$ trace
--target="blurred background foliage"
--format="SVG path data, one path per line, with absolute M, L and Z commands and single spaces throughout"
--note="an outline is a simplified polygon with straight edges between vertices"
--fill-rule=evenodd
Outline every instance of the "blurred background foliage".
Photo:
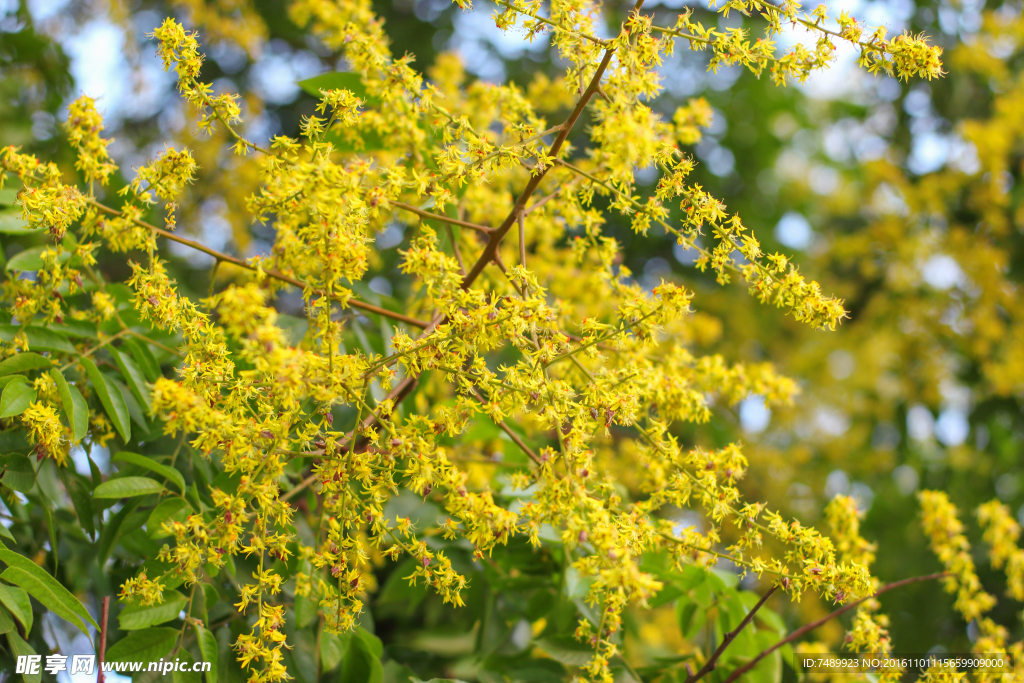
M 1020 0 L 847 0 L 831 6 L 874 24 L 924 33 L 945 48 L 946 76 L 938 81 L 905 83 L 856 70 L 853 55 L 840 49 L 835 67 L 801 86 L 781 89 L 736 67 L 708 73 L 704 55 L 681 50 L 663 66 L 665 94 L 654 106 L 667 115 L 691 97 L 704 96 L 714 109 L 714 121 L 696 150 L 698 182 L 742 216 L 767 248 L 792 254 L 805 273 L 845 300 L 850 316 L 836 333 L 811 331 L 747 296 L 739 284 L 721 288 L 693 268 L 694 257 L 665 235 L 634 236 L 626 223 L 608 229 L 625 246 L 623 264 L 647 288 L 671 278 L 699 291 L 693 345 L 733 362 L 770 360 L 804 390 L 792 408 L 771 413 L 757 397 L 717 410 L 707 425 L 687 425 L 686 442 L 717 447 L 742 439 L 751 464 L 744 497 L 766 501 L 810 524 L 823 523 L 823 507 L 836 493 L 853 495 L 867 515 L 861 533 L 879 546 L 874 572 L 884 582 L 938 570 L 919 527 L 915 490 L 940 487 L 965 512 L 996 496 L 1024 519 L 1024 413 L 1024 297 L 1020 291 L 1024 254 L 1021 175 L 1024 33 Z M 314 112 L 315 100 L 295 83 L 345 66 L 327 48 L 289 22 L 285 1 L 0 0 L 0 145 L 15 145 L 68 167 L 74 162 L 59 127 L 69 102 L 81 92 L 97 98 L 106 118 L 111 154 L 127 171 L 169 142 L 192 147 L 203 173 L 179 211 L 179 228 L 212 247 L 247 257 L 270 249 L 269 227 L 250 224 L 242 208 L 257 179 L 253 161 L 228 155 L 222 139 L 194 138 L 186 110 L 144 36 L 169 14 L 198 29 L 209 56 L 202 75 L 219 91 L 243 93 L 248 137 L 259 141 L 279 133 L 297 136 L 300 117 Z M 560 560 L 512 544 L 489 580 L 474 583 L 468 608 L 454 611 L 400 581 L 402 566 L 383 572 L 370 615 L 393 660 L 419 675 L 469 675 L 457 664 L 486 638 L 525 639 L 545 628 L 537 620 L 565 597 L 531 589 L 530 580 L 560 572 Z M 471 78 L 525 84 L 536 72 L 560 73 L 544 40 L 529 43 L 494 28 L 486 1 L 467 14 L 443 0 L 375 1 L 396 54 L 412 53 L 419 69 L 429 71 L 445 51 L 459 54 Z M 972 635 L 938 585 L 920 584 L 884 596 L 896 652 L 968 651 Z M 690 623 L 669 609 L 629 626 L 630 642 L 652 657 L 673 655 Z M 406 286 L 396 264 L 404 227 L 396 224 L 377 237 L 383 255 L 368 278 L 367 296 L 389 296 Z M 182 292 L 199 298 L 209 287 L 211 258 L 171 249 Z M 790 626 L 825 614 L 832 608 L 811 598 L 779 609 Z M 1020 639 L 1019 605 L 1005 599 L 994 616 Z M 1002 579 L 978 557 L 988 591 L 1003 594 Z M 843 628 L 833 621 L 815 635 L 838 648 Z M 114 259 L 99 265 L 112 281 L 125 278 L 127 265 Z M 295 314 L 302 304 L 297 293 L 277 300 L 280 311 Z M 3 235 L 6 259 L 32 245 Z M 679 0 L 650 1 L 646 10 L 680 10 Z M 605 14 L 610 28 L 621 20 L 613 1 Z M 654 172 L 638 168 L 638 178 L 653 190 Z M 698 18 L 725 22 L 696 4 Z M 107 191 L 114 192 L 131 178 L 117 177 Z

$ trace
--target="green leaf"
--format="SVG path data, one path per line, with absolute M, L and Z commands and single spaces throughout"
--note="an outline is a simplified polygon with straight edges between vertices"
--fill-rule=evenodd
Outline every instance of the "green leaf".
M 571 636 L 553 636 L 536 641 L 536 645 L 553 659 L 563 664 L 574 666 L 584 666 L 592 660 L 595 654 L 594 648 L 584 643 L 580 643 Z
M 24 429 L 11 429 L 0 432 L 0 453 L 19 452 L 24 453 L 28 453 L 32 446 Z
M 36 271 L 44 267 L 44 262 L 41 255 L 45 250 L 55 250 L 53 246 L 44 245 L 23 250 L 10 259 L 4 269 L 9 272 L 18 271 Z M 69 250 L 62 250 L 57 259 L 59 263 L 65 263 L 71 258 L 72 254 Z
M 711 582 L 705 581 L 696 585 L 690 592 L 690 596 L 692 600 L 705 609 L 709 609 L 715 600 L 715 597 Z
M 201 674 L 192 670 L 195 661 L 191 653 L 185 649 L 180 649 L 176 654 L 175 658 L 182 660 L 183 665 L 172 672 L 172 683 L 201 683 L 202 679 Z
M 69 384 L 58 368 L 50 368 L 50 375 L 56 384 L 61 398 L 62 406 L 69 424 L 72 428 L 72 442 L 79 442 L 85 435 L 88 428 L 88 410 L 86 402 L 77 388 Z
M 127 504 L 117 513 L 111 517 L 102 530 L 99 545 L 99 554 L 98 561 L 101 568 L 103 567 L 113 548 L 116 541 L 123 534 L 134 530 L 125 528 L 125 522 L 128 517 L 135 509 L 142 500 L 138 498 L 135 498 Z
M 129 388 L 116 379 L 108 376 L 109 381 L 118 389 L 127 408 L 130 419 L 142 429 L 142 433 L 136 433 L 139 441 L 148 441 L 150 426 L 143 413 L 143 411 L 138 401 Z
M 14 206 L 16 201 L 18 190 L 11 188 L 6 188 L 4 189 L 0 189 L 0 206 Z
M 25 372 L 36 369 L 45 368 L 49 368 L 52 364 L 50 360 L 38 354 L 30 352 L 23 352 L 15 355 L 0 362 L 0 376 L 8 375 Z
M 120 391 L 113 382 L 102 373 L 91 359 L 83 357 L 81 361 L 104 408 L 124 442 L 128 443 L 130 436 L 130 420 L 128 410 Z
M 3 466 L 4 472 L 0 480 L 5 485 L 14 490 L 24 493 L 31 491 L 35 484 L 35 471 L 29 458 L 19 454 L 7 454 L 0 457 L 0 462 Z
M 110 352 L 122 373 L 122 374 L 135 397 L 143 404 L 148 411 L 151 407 L 150 389 L 146 386 L 146 380 L 142 372 L 131 357 L 121 353 L 117 349 L 109 348 Z
M 123 342 L 149 382 L 156 382 L 161 376 L 160 367 L 152 353 L 149 349 L 148 345 L 138 338 L 128 338 Z
M 43 487 L 41 485 L 38 490 L 40 501 L 40 506 L 43 512 L 45 524 L 47 529 L 50 541 L 50 546 L 53 551 L 52 555 L 54 560 L 54 570 L 56 573 L 58 560 L 56 551 L 57 547 L 56 528 L 53 516 L 53 505 L 43 491 Z
M 189 600 L 176 590 L 165 594 L 165 602 L 159 605 L 147 606 L 128 606 L 118 616 L 120 629 L 128 631 L 137 631 L 164 623 L 176 619 Z
M 94 512 L 92 504 L 92 488 L 84 477 L 72 471 L 65 477 L 62 470 L 62 477 L 82 529 L 91 536 L 95 536 L 95 525 L 93 520 Z
M 149 662 L 158 660 L 169 654 L 174 647 L 179 631 L 173 628 L 163 627 L 157 627 L 133 632 L 112 645 L 106 652 L 106 661 L 136 661 Z
M 28 225 L 21 217 L 21 210 L 5 210 L 0 213 L 0 233 L 7 234 L 18 235 L 35 234 L 40 228 L 31 229 Z
M 731 588 L 735 588 L 739 581 L 739 577 L 735 572 L 716 568 L 712 568 L 708 570 L 716 592 L 721 592 L 726 587 Z
M 0 578 L 22 588 L 30 595 L 34 597 L 51 611 L 72 624 L 88 636 L 88 629 L 73 608 L 76 603 L 81 608 L 81 603 L 62 586 L 58 583 L 52 584 L 41 579 L 37 573 L 18 567 L 10 567 L 1 574 Z M 37 567 L 40 573 L 43 571 Z
M 63 409 L 69 425 L 74 425 L 74 413 L 75 415 L 74 404 L 70 392 L 70 386 L 66 379 L 60 370 L 55 367 L 51 367 L 49 373 L 56 385 L 61 399 Z
M 147 533 L 152 538 L 158 538 L 165 535 L 160 529 L 163 523 L 172 519 L 183 522 L 187 516 L 187 512 L 189 507 L 187 502 L 181 498 L 172 497 L 164 500 L 157 505 L 150 515 L 146 523 Z
M 37 399 L 37 390 L 29 384 L 27 379 L 18 377 L 7 384 L 0 396 L 0 418 L 7 418 L 19 415 L 25 411 Z
M 92 458 L 88 456 L 88 460 L 90 468 L 90 475 L 92 480 L 93 488 L 103 481 L 103 476 L 98 466 Z
M 185 497 L 194 510 L 202 510 L 202 505 L 195 480 L 185 491 Z
M 565 573 L 565 593 L 568 598 L 584 598 L 589 592 L 590 588 L 597 579 L 592 576 L 581 576 L 575 568 L 570 566 Z
M 95 324 L 87 321 L 80 321 L 69 319 L 65 319 L 64 323 L 50 323 L 46 328 L 69 337 L 73 337 L 92 340 L 98 339 L 97 328 Z
M 682 596 L 686 593 L 679 587 L 673 584 L 666 584 L 664 587 L 655 597 L 648 601 L 648 607 L 653 610 L 670 603 Z
M 21 587 L 51 610 L 75 625 L 88 635 L 85 623 L 88 623 L 99 629 L 94 619 L 71 592 L 32 561 L 2 546 L 0 550 L 0 557 L 9 567 L 0 577 L 5 580 Z
M 28 343 L 29 349 L 33 351 L 44 351 L 74 354 L 78 352 L 64 335 L 44 327 L 28 326 L 23 329 Z M 12 325 L 0 325 L 0 339 L 8 342 L 12 341 L 18 332 L 23 330 L 20 326 Z
M 769 628 L 776 632 L 780 637 L 784 637 L 787 633 L 787 629 L 784 621 L 780 615 L 774 611 L 766 607 L 762 607 L 756 614 L 756 618 Z
M 87 404 L 79 389 L 75 385 L 70 385 L 69 389 L 74 410 L 74 422 L 72 426 L 73 432 L 73 441 L 78 443 L 88 432 L 88 425 L 89 413 Z
M 16 628 L 14 620 L 8 611 L 2 607 L 0 607 L 0 634 L 4 634 L 8 633 Z
M 37 655 L 35 651 L 30 644 L 23 640 L 16 631 L 11 631 L 6 634 L 12 655 L 16 657 Z M 42 666 L 40 663 L 39 673 L 33 674 L 21 674 L 23 683 L 40 683 L 41 679 Z
M 296 595 L 295 600 L 295 611 L 296 627 L 303 628 L 312 622 L 317 617 L 316 601 L 303 596 Z
M 719 617 L 718 621 L 723 633 L 730 631 L 738 627 L 745 617 L 748 611 L 739 597 L 736 592 L 730 590 L 722 594 L 718 602 L 718 607 Z
M 328 72 L 296 83 L 302 90 L 318 99 L 321 97 L 320 89 L 326 90 L 345 89 L 350 91 L 358 98 L 367 103 L 370 99 L 358 73 L 348 72 Z
M 169 466 L 161 464 L 148 457 L 134 453 L 123 451 L 115 455 L 111 460 L 124 462 L 141 467 L 162 476 L 175 484 L 180 492 L 184 493 L 185 489 L 185 482 L 183 477 L 179 471 Z
M 16 543 L 16 540 L 7 527 L 0 523 L 0 536 L 10 540 L 11 541 Z
M 200 624 L 194 624 L 194 626 L 202 660 L 211 664 L 210 671 L 207 672 L 206 677 L 207 683 L 219 683 L 218 678 L 218 671 L 219 649 L 215 634 Z
M 780 683 L 782 676 L 782 654 L 779 650 L 775 650 L 760 662 L 744 676 L 745 680 L 755 683 Z M 753 639 L 751 656 L 773 645 L 778 639 L 777 634 L 769 631 L 760 631 Z
M 215 586 L 208 583 L 203 583 L 202 585 L 204 596 L 204 600 L 203 600 L 205 607 L 208 611 L 220 600 L 220 596 Z M 216 572 L 218 568 L 213 568 Z
M 155 480 L 145 477 L 130 476 L 107 480 L 95 488 L 93 497 L 102 499 L 111 498 L 116 499 L 143 496 L 164 491 L 164 486 Z
M 379 658 L 373 654 L 368 643 L 362 637 L 350 637 L 347 650 L 343 658 L 338 683 L 383 683 L 383 668 Z
M 0 584 L 0 601 L 14 617 L 17 621 L 21 623 L 24 631 L 27 635 L 31 631 L 34 619 L 31 602 L 28 594 L 22 589 L 17 587 L 4 584 Z
M 322 670 L 325 672 L 333 671 L 341 662 L 343 655 L 347 650 L 352 637 L 352 633 L 332 634 L 325 631 L 319 634 L 320 640 L 320 655 Z
M 363 639 L 366 643 L 372 655 L 378 659 L 382 657 L 383 653 L 383 645 L 381 640 L 362 626 L 358 626 L 355 632 L 357 636 Z
M 705 608 L 693 601 L 682 599 L 677 602 L 677 617 L 682 635 L 687 639 L 692 639 L 704 624 L 707 616 L 707 612 Z

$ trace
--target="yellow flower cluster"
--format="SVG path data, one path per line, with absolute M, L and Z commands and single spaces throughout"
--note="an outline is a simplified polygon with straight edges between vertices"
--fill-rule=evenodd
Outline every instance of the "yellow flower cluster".
M 116 169 L 109 156 L 107 148 L 111 140 L 100 137 L 103 127 L 102 117 L 96 109 L 94 100 L 86 96 L 82 96 L 69 105 L 67 126 L 68 138 L 77 153 L 76 168 L 82 173 L 84 180 L 91 183 L 97 181 L 105 185 L 110 176 Z
M 285 681 L 285 600 L 289 592 L 315 603 L 329 633 L 351 630 L 365 606 L 376 562 L 406 558 L 414 569 L 402 577 L 461 607 L 468 580 L 439 539 L 465 544 L 480 561 L 518 535 L 538 546 L 559 540 L 569 567 L 590 582 L 586 600 L 600 617 L 581 622 L 576 635 L 594 646 L 586 677 L 608 683 L 627 608 L 645 605 L 664 585 L 640 566 L 643 555 L 665 551 L 678 567 L 727 559 L 760 576 L 766 572 L 794 597 L 809 591 L 840 604 L 871 594 L 873 548 L 862 539 L 852 500 L 836 500 L 828 510 L 836 540 L 741 496 L 738 484 L 749 466 L 739 443 L 712 450 L 681 446 L 677 428 L 757 393 L 773 405 L 789 403 L 799 387 L 768 364 L 735 364 L 693 352 L 695 293 L 670 281 L 645 290 L 619 262 L 619 244 L 602 232 L 607 216 L 594 200 L 599 194 L 641 234 L 658 227 L 701 253 L 697 265 L 725 284 L 738 274 L 758 300 L 780 306 L 815 328 L 833 329 L 845 315 L 841 302 L 806 280 L 783 254 L 766 254 L 741 219 L 688 177 L 696 163 L 678 147 L 696 143 L 712 115 L 706 102 L 696 99 L 665 120 L 650 103 L 662 91 L 658 67 L 678 44 L 712 51 L 711 67 L 741 63 L 759 73 L 770 64 L 776 80 L 801 79 L 830 61 L 835 36 L 861 46 L 867 68 L 936 76 L 938 52 L 913 37 L 864 39 L 854 21 L 841 18 L 842 36 L 823 28 L 823 12 L 802 19 L 794 7 L 735 2 L 723 7 L 769 19 L 768 36 L 751 45 L 743 30 L 707 31 L 686 13 L 669 29 L 635 9 L 610 40 L 594 37 L 601 8 L 592 2 L 553 2 L 544 16 L 539 2 L 502 1 L 495 19 L 499 27 L 549 33 L 569 68 L 556 82 L 541 76 L 530 86 L 469 84 L 454 55 L 443 56 L 427 78 L 413 69 L 411 57 L 394 58 L 369 1 L 296 0 L 289 15 L 344 56 L 367 96 L 343 88 L 322 90 L 318 114 L 302 121 L 302 138 L 275 137 L 265 149 L 234 130 L 242 115 L 237 95 L 218 95 L 199 79 L 203 58 L 196 35 L 169 18 L 153 32 L 164 68 L 175 70 L 179 91 L 199 112 L 198 129 L 211 133 L 218 122 L 238 153 L 258 152 L 259 185 L 245 205 L 252 218 L 272 221 L 277 235 L 269 256 L 247 261 L 214 251 L 145 222 L 146 212 L 164 210 L 171 226 L 176 202 L 201 173 L 192 151 L 168 148 L 138 170 L 116 209 L 61 181 L 56 167 L 9 149 L 0 152 L 0 171 L 18 176 L 25 220 L 60 237 L 68 230 L 96 242 L 61 242 L 43 256 L 38 278 L 4 286 L 20 318 L 68 316 L 120 324 L 123 336 L 133 334 L 106 282 L 89 268 L 93 248 L 149 253 L 126 280 L 138 320 L 175 337 L 176 373 L 146 385 L 152 413 L 238 486 L 209 489 L 214 505 L 162 523 L 170 539 L 158 555 L 176 579 L 199 584 L 244 555 L 252 564 L 251 579 L 238 576 L 236 608 L 252 618 L 233 646 L 251 681 Z M 399 262 L 413 289 L 402 312 L 366 303 L 354 295 L 355 285 L 380 259 L 373 237 L 397 220 L 413 227 Z M 184 297 L 157 253 L 157 236 L 197 247 L 253 276 L 239 276 L 201 302 Z M 105 180 L 112 171 L 93 102 L 76 101 L 69 126 L 84 181 Z M 465 436 L 479 424 L 497 429 L 522 458 L 500 488 L 461 462 L 480 453 Z M 54 397 L 47 394 L 20 418 L 50 453 L 63 442 Z M 271 298 L 287 286 L 301 288 L 308 329 L 299 341 L 286 334 Z M 772 39 L 784 22 L 803 24 L 820 37 L 817 45 L 776 58 Z M 96 284 L 86 311 L 50 302 L 52 282 L 81 285 L 77 266 Z M 421 526 L 389 505 L 403 496 L 424 499 L 444 511 Z M 125 600 L 157 605 L 163 586 L 141 574 L 121 587 Z M 863 612 L 855 631 L 856 646 L 884 646 L 884 623 Z M 576 157 L 565 140 L 586 108 L 592 116 L 589 138 Z M 700 509 L 709 524 L 703 533 L 671 522 L 672 508 Z M 316 538 L 297 537 L 292 519 L 314 507 L 289 503 L 303 492 L 320 510 L 306 519 Z M 640 200 L 634 177 L 645 166 L 662 174 L 652 196 Z M 957 544 L 941 546 L 959 570 L 958 587 L 974 574 Z M 380 317 L 382 345 L 366 342 L 362 315 Z M 97 442 L 114 436 L 108 420 L 89 415 Z M 274 567 L 277 562 L 298 564 L 294 583 Z M 572 113 L 555 126 L 543 115 L 562 108 Z M 983 613 L 976 586 L 964 594 Z M 310 474 L 293 484 L 299 460 Z
M 156 194 L 159 198 L 169 201 L 180 194 L 186 185 L 193 182 L 197 166 L 189 150 L 178 151 L 168 147 L 151 162 L 137 169 L 135 178 L 122 190 L 122 194 L 132 193 L 144 203 L 153 203 L 152 194 Z
M 1024 551 L 1017 544 L 1021 534 L 1020 526 L 1010 513 L 1009 509 L 997 499 L 980 506 L 977 512 L 979 521 L 984 530 L 983 539 L 990 547 L 989 554 L 992 566 L 997 569 L 1005 567 L 1007 579 L 1007 593 L 1017 601 L 1024 600 Z
M 957 515 L 957 509 L 943 492 L 923 491 L 918 496 L 922 507 L 923 527 L 931 542 L 931 546 L 948 573 L 945 583 L 947 591 L 958 594 L 955 607 L 967 621 L 975 621 L 979 633 L 972 647 L 972 653 L 1007 654 L 1008 649 L 1015 658 L 1024 654 L 1024 641 L 1007 646 L 1008 630 L 984 615 L 996 605 L 996 598 L 982 590 L 970 552 L 970 546 Z M 1020 562 L 1012 557 L 1020 552 L 1016 548 L 1014 530 L 1019 534 L 1019 528 L 997 500 L 980 506 L 978 512 L 979 518 L 985 528 L 985 540 L 992 544 L 992 564 L 997 567 L 1007 562 Z M 1010 682 L 1015 676 L 1011 673 L 981 669 L 975 674 L 979 683 Z M 925 680 L 944 680 L 961 675 L 954 671 L 932 670 L 926 673 Z M 1014 585 L 1019 580 L 1010 574 L 1010 591 L 1015 590 Z
M 832 536 L 842 559 L 869 568 L 875 559 L 876 545 L 868 542 L 860 535 L 860 523 L 862 516 L 854 499 L 848 496 L 836 496 L 826 508 L 826 515 Z M 877 613 L 880 606 L 876 598 L 869 598 L 859 607 L 845 641 L 848 647 L 860 653 L 888 654 L 893 651 L 888 629 L 889 621 L 887 615 Z M 896 683 L 902 677 L 902 667 L 890 666 L 878 669 L 878 679 L 884 683 Z M 870 585 L 872 592 L 880 586 L 877 578 L 872 577 Z
M 70 444 L 70 439 L 66 437 L 64 428 L 60 421 L 56 410 L 52 406 L 36 401 L 20 417 L 27 428 L 30 438 L 35 446 L 37 454 L 42 457 L 47 455 L 55 459 L 59 466 L 63 466 L 67 460 Z
M 137 576 L 128 580 L 122 585 L 119 595 L 120 599 L 129 604 L 147 607 L 164 603 L 163 592 L 165 586 L 158 580 L 152 580 L 148 578 L 147 574 L 144 570 Z
M 922 510 L 922 523 L 933 550 L 949 574 L 944 581 L 947 592 L 956 594 L 955 608 L 969 621 L 978 619 L 995 605 L 995 598 L 983 590 L 977 575 L 975 565 L 970 553 L 970 543 L 963 533 L 964 528 L 958 517 L 958 511 L 943 491 L 922 491 L 918 496 Z

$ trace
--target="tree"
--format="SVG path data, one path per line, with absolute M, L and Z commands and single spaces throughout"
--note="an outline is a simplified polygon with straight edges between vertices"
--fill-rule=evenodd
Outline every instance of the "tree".
M 791 633 L 766 601 L 807 594 L 838 607 L 827 619 L 857 608 L 849 642 L 861 652 L 892 652 L 874 594 L 942 576 L 964 618 L 980 623 L 979 653 L 1002 652 L 1007 635 L 982 615 L 995 603 L 980 584 L 956 511 L 940 491 L 921 495 L 926 532 L 945 569 L 883 586 L 869 572 L 875 549 L 861 535 L 855 501 L 839 496 L 827 507 L 828 536 L 739 491 L 749 461 L 737 442 L 705 448 L 685 431 L 754 393 L 783 408 L 797 395 L 797 384 L 767 363 L 733 363 L 694 347 L 714 324 L 690 310 L 695 292 L 669 280 L 647 289 L 634 280 L 605 224 L 624 221 L 637 236 L 660 230 L 699 255 L 696 265 L 722 285 L 741 280 L 753 300 L 821 335 L 848 316 L 842 302 L 802 276 L 787 255 L 766 252 L 736 214 L 689 177 L 696 165 L 688 151 L 712 120 L 708 102 L 698 98 L 661 115 L 658 64 L 676 49 L 707 52 L 711 69 L 740 65 L 780 87 L 829 65 L 837 41 L 858 49 L 862 68 L 907 80 L 942 76 L 941 51 L 919 36 L 866 29 L 851 17 L 750 0 L 721 7 L 749 18 L 749 29 L 707 30 L 688 10 L 661 26 L 637 3 L 604 38 L 593 4 L 499 2 L 497 25 L 550 39 L 566 68 L 556 80 L 542 73 L 520 87 L 469 80 L 456 56 L 440 54 L 425 76 L 393 53 L 369 4 L 303 1 L 290 5 L 289 18 L 343 58 L 349 69 L 302 82 L 319 102 L 291 135 L 251 141 L 241 129 L 243 108 L 259 104 L 208 84 L 198 35 L 169 18 L 151 33 L 160 57 L 208 138 L 190 148 L 166 147 L 127 178 L 112 160 L 97 103 L 85 95 L 72 102 L 63 130 L 74 168 L 10 146 L 1 151 L 6 231 L 22 249 L 9 251 L 0 419 L 6 419 L 3 491 L 10 514 L 0 596 L 11 658 L 48 647 L 29 598 L 100 642 L 107 661 L 172 658 L 213 663 L 207 680 L 319 680 L 337 669 L 346 681 L 438 675 L 491 679 L 696 680 L 780 677 L 783 655 L 817 620 Z M 238 235 L 253 221 L 274 229 L 271 251 L 247 260 L 184 237 L 177 229 L 212 195 L 228 205 Z M 189 6 L 211 35 L 257 51 L 264 27 L 252 6 Z M 685 646 L 666 659 L 635 652 L 629 637 L 674 602 Z M 1018 526 L 1000 504 L 989 504 L 982 515 L 995 563 L 1019 582 Z M 212 257 L 208 291 L 172 277 L 170 242 Z M 119 596 L 117 621 L 96 620 L 64 585 L 91 600 Z M 391 297 L 361 284 L 387 263 L 404 275 Z M 779 52 L 774 41 L 787 25 L 804 27 L 814 43 Z M 396 254 L 373 239 L 398 223 L 411 229 Z M 282 313 L 272 305 L 288 290 L 302 292 L 301 317 Z M 637 185 L 638 169 L 660 174 L 651 192 Z M 96 460 L 107 450 L 117 470 L 105 473 Z M 241 159 L 236 166 L 219 164 L 227 146 Z M 700 510 L 702 527 L 686 523 L 685 510 Z M 74 454 L 89 465 L 88 476 L 75 470 Z M 712 569 L 722 559 L 739 572 Z

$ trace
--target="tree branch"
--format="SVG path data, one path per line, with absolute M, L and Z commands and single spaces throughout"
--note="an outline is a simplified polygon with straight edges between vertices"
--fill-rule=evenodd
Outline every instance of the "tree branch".
M 488 235 L 493 232 L 492 228 L 452 218 L 423 210 L 406 203 L 398 201 L 391 201 L 390 204 L 405 211 L 413 213 L 425 218 L 441 222 L 468 228 L 479 232 Z
M 256 267 L 243 260 L 210 248 L 196 241 L 181 237 L 173 233 L 141 220 L 130 219 L 136 224 L 170 240 L 205 253 L 220 261 L 224 261 L 249 270 L 256 271 Z M 347 304 L 355 308 L 393 319 L 423 329 L 427 327 L 429 323 L 367 303 L 354 298 L 349 298 Z M 303 289 L 310 287 L 305 283 L 275 269 L 264 269 L 263 272 L 270 277 Z M 123 212 L 100 203 L 90 198 L 86 198 L 86 202 L 107 214 L 124 217 Z M 326 294 L 321 290 L 313 290 L 321 296 Z
M 100 623 L 101 627 L 99 637 L 98 659 L 97 670 L 97 683 L 104 683 L 105 679 L 103 668 L 106 652 L 106 642 L 110 597 L 105 595 L 102 600 L 101 619 Z
M 875 598 L 888 591 L 913 583 L 933 580 L 947 576 L 947 571 L 933 574 L 908 578 L 885 585 L 873 594 L 843 606 L 822 618 L 800 628 L 757 655 L 750 661 L 733 672 L 723 683 L 732 683 L 745 673 L 753 668 L 765 657 L 779 648 L 796 640 L 807 633 L 817 628 L 828 621 L 853 609 L 868 599 Z
M 538 466 L 542 466 L 543 462 L 537 454 L 512 430 L 507 425 L 503 420 L 491 418 L 493 422 L 508 435 L 513 442 L 522 449 L 525 454 Z M 473 395 L 482 405 L 486 406 L 486 401 L 473 386 L 469 386 Z
M 722 641 L 704 665 L 698 671 L 687 678 L 685 683 L 694 683 L 716 669 L 717 663 L 724 651 L 744 628 L 752 621 L 756 613 L 779 587 L 779 584 L 774 584 L 769 590 L 765 592 L 736 628 L 725 634 Z
M 517 200 L 512 210 L 499 227 L 492 232 L 482 254 L 463 280 L 462 289 L 468 289 L 495 255 L 502 240 L 516 222 L 520 213 L 525 211 L 527 203 L 548 171 L 552 167 L 547 166 L 532 176 Z M 547 156 L 556 157 L 572 128 L 596 90 L 605 71 L 610 63 L 614 48 L 608 48 L 589 85 L 577 102 L 571 113 L 564 123 L 549 150 Z

